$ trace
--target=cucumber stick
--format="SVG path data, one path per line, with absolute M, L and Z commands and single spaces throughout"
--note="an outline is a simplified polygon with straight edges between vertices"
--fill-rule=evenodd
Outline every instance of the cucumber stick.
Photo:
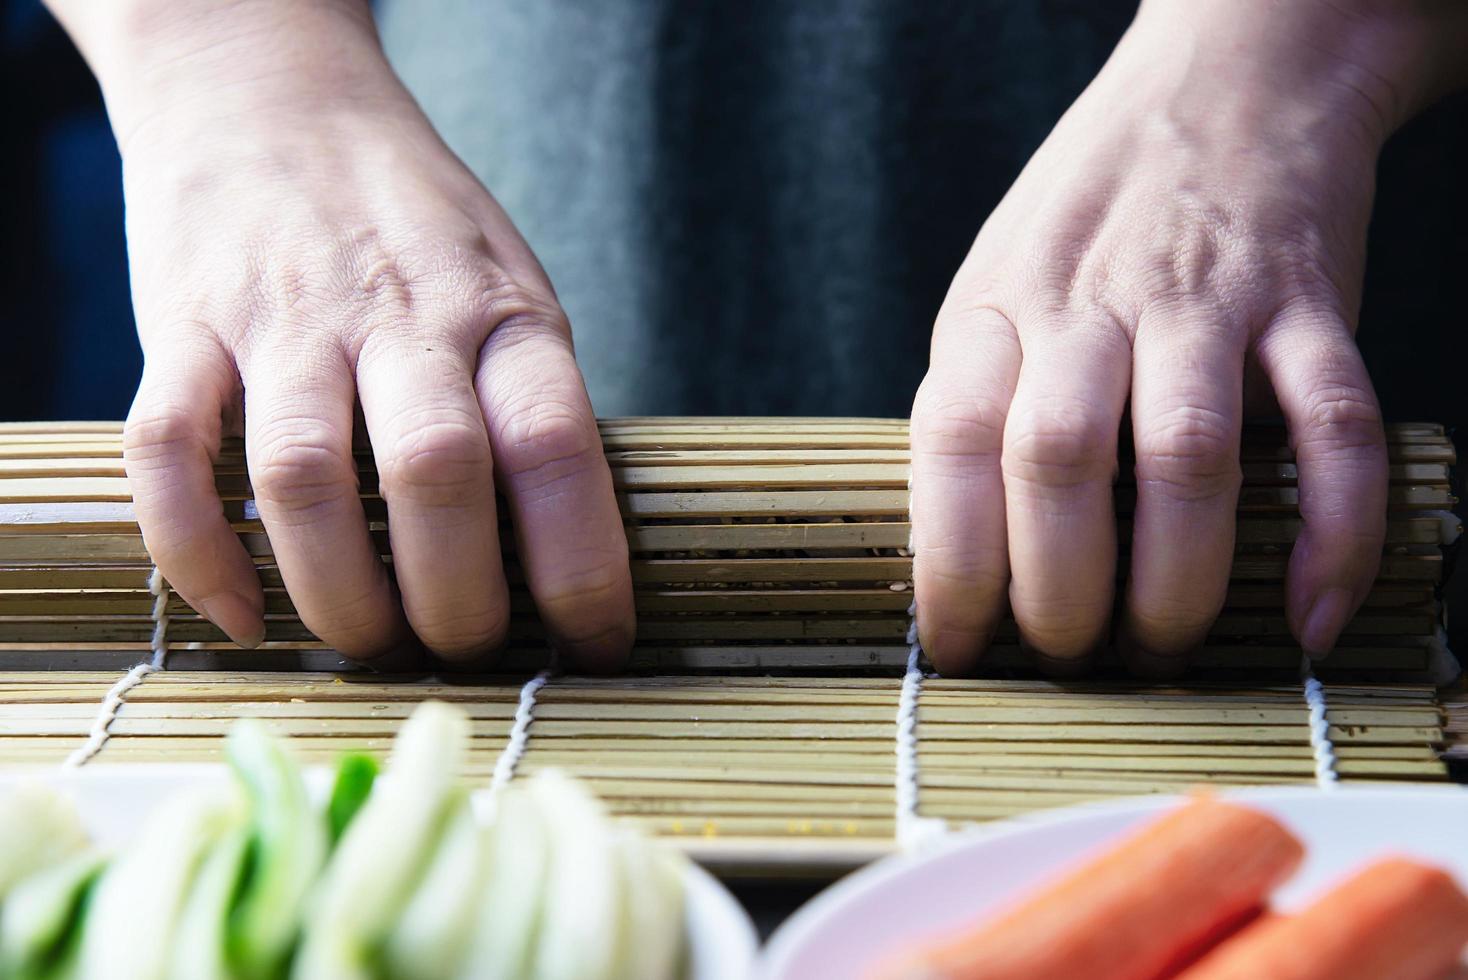
M 387 975 L 398 980 L 452 980 L 467 951 L 475 923 L 475 896 L 485 871 L 486 842 L 466 795 L 459 792 L 448 817 L 437 851 L 433 856 L 417 888 L 400 915 L 385 944 L 384 961 Z
M 0 799 L 0 900 L 4 899 L 10 888 L 29 875 L 86 849 L 88 845 L 87 835 L 73 804 L 56 792 L 38 784 L 24 784 Z
M 455 787 L 464 766 L 469 732 L 466 714 L 441 702 L 426 702 L 418 707 L 397 735 L 385 775 L 343 835 L 309 904 L 310 912 L 292 975 L 301 980 L 373 980 L 382 946 L 435 850 Z
M 82 941 L 81 974 L 89 980 L 163 980 L 166 976 L 185 900 L 203 861 L 216 841 L 244 824 L 243 806 L 237 794 L 212 790 L 196 790 L 183 794 L 157 809 L 139 838 L 108 868 L 97 885 L 87 912 Z
M 0 912 L 0 976 L 13 980 L 44 980 L 55 975 L 80 931 L 80 915 L 85 896 L 105 866 L 108 857 L 100 850 L 86 850 L 29 876 L 11 889 Z
M 296 940 L 305 901 L 322 868 L 328 849 L 328 829 L 324 818 L 311 801 L 301 769 L 282 739 L 274 737 L 257 720 L 247 719 L 233 725 L 226 746 L 227 757 L 245 791 L 251 811 L 249 875 L 230 916 L 226 938 L 228 957 L 238 980 L 268 980 L 278 976 Z

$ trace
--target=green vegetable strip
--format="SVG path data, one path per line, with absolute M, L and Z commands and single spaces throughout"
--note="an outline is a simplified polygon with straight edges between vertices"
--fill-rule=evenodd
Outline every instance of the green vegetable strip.
M 465 793 L 457 792 L 436 854 L 432 856 L 422 880 L 403 911 L 383 948 L 387 975 L 398 980 L 453 980 L 470 943 L 475 920 L 475 900 L 484 873 L 485 849 L 482 833 Z
M 75 808 L 69 801 L 47 787 L 35 784 L 20 786 L 0 800 L 0 900 L 4 899 L 10 888 L 27 876 L 86 849 L 88 845 L 87 836 Z
M 99 850 L 90 850 L 76 855 L 24 879 L 10 890 L 0 914 L 0 976 L 14 980 L 45 980 L 59 972 L 80 931 L 85 897 L 106 865 L 107 856 Z
M 551 839 L 538 807 L 524 790 L 513 785 L 503 791 L 496 802 L 494 823 L 482 831 L 489 852 L 488 872 L 477 901 L 477 922 L 470 950 L 457 975 L 458 980 L 513 980 L 533 976 L 532 956 L 539 939 L 545 901 L 545 886 L 551 851 Z
M 164 980 L 171 958 L 178 920 L 186 897 L 203 860 L 215 842 L 243 822 L 242 806 L 236 796 L 195 790 L 172 800 L 158 809 L 132 847 L 120 855 L 99 880 L 84 926 L 80 972 L 88 980 Z
M 325 861 L 328 846 L 327 829 L 310 799 L 301 769 L 281 739 L 272 736 L 259 721 L 241 720 L 232 728 L 227 742 L 226 753 L 251 805 L 250 872 L 231 916 L 227 936 L 229 960 L 240 980 L 268 980 L 279 975 L 298 937 L 303 905 Z
M 325 814 L 312 804 L 301 770 L 284 744 L 255 721 L 238 722 L 228 740 L 228 756 L 239 783 L 234 792 L 193 792 L 166 801 L 115 863 L 89 848 L 75 807 L 50 790 L 29 786 L 0 799 L 0 980 L 282 980 L 287 974 L 299 980 L 663 980 L 679 975 L 684 957 L 684 865 L 678 856 L 613 824 L 600 803 L 576 781 L 551 770 L 500 794 L 489 826 L 481 825 L 458 781 L 467 755 L 468 719 L 459 709 L 430 701 L 420 706 L 397 735 L 385 778 L 377 782 L 377 763 L 361 752 L 341 756 Z
M 676 977 L 682 954 L 684 897 L 681 867 L 672 855 L 643 836 L 617 829 L 615 833 L 615 849 L 622 863 L 624 893 L 619 905 L 622 916 L 620 949 L 621 959 L 612 975 L 629 980 L 651 977 Z
M 379 770 L 378 762 L 373 756 L 359 752 L 347 752 L 338 759 L 334 781 L 328 804 L 327 817 L 331 842 L 334 846 L 370 795 Z
M 599 803 L 577 784 L 557 771 L 543 772 L 530 782 L 526 790 L 539 807 L 541 818 L 549 828 L 552 847 L 544 901 L 546 908 L 535 953 L 534 975 L 541 980 L 603 980 L 611 977 L 620 958 L 622 882 L 622 869 L 613 845 L 613 834 Z
M 247 827 L 240 827 L 225 835 L 203 861 L 179 919 L 169 975 L 170 980 L 234 980 L 235 974 L 228 964 L 226 935 L 232 906 L 246 870 L 251 835 Z
M 372 980 L 377 969 L 378 952 L 434 852 L 453 791 L 464 764 L 469 734 L 467 715 L 438 701 L 420 705 L 397 735 L 386 774 L 341 839 L 312 902 L 312 915 L 307 923 L 301 950 L 293 966 L 293 976 L 305 980 L 329 976 L 335 980 Z

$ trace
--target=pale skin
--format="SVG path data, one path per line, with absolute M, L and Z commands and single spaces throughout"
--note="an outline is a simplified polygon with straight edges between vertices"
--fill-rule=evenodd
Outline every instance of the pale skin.
M 627 547 L 566 318 L 542 269 L 501 208 L 442 142 L 386 63 L 362 0 L 48 0 L 100 79 L 123 158 L 133 296 L 146 369 L 125 430 L 126 462 L 145 542 L 176 592 L 245 647 L 263 639 L 263 594 L 248 557 L 226 523 L 210 470 L 222 436 L 242 432 L 260 512 L 302 622 L 346 656 L 377 663 L 418 643 L 447 662 L 475 662 L 503 640 L 510 612 L 491 485 L 506 498 L 530 589 L 556 647 L 583 669 L 612 669 L 627 655 L 635 631 Z M 980 232 L 936 321 L 932 366 L 913 407 L 915 585 L 923 643 L 944 672 L 974 667 L 1007 607 L 1042 667 L 1076 671 L 1109 636 L 1117 546 L 1111 499 L 1118 427 L 1130 397 L 1140 496 L 1118 640 L 1136 671 L 1177 671 L 1221 608 L 1232 554 L 1246 363 L 1256 362 L 1277 397 L 1298 454 L 1304 533 L 1289 563 L 1288 620 L 1307 651 L 1326 654 L 1373 580 L 1384 537 L 1386 458 L 1378 405 L 1353 341 L 1376 154 L 1392 130 L 1459 79 L 1468 4 L 1374 0 L 1149 0 L 1107 66 L 1056 128 Z M 354 404 L 359 402 L 389 512 L 397 589 L 373 554 L 351 464 Z

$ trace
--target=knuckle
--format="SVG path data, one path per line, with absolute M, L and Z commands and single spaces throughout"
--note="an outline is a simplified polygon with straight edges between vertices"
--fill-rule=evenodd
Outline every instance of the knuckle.
M 1304 443 L 1322 443 L 1338 449 L 1374 449 L 1385 445 L 1384 425 L 1375 398 L 1368 392 L 1352 384 L 1329 384 L 1312 391 L 1306 398 L 1304 429 L 1297 441 Z
M 286 513 L 303 513 L 316 510 L 347 493 L 353 492 L 356 485 L 356 471 L 345 442 L 337 446 L 320 427 L 308 423 L 279 425 L 257 437 L 250 461 L 251 483 L 258 497 Z
M 1085 406 L 1069 413 L 1062 406 L 1056 406 L 1045 410 L 1030 413 L 1029 417 L 1011 425 L 1003 451 L 1003 468 L 1006 476 L 1036 486 L 1068 488 L 1099 480 L 1108 480 L 1115 460 L 1116 429 L 1104 422 L 1100 414 Z
M 545 399 L 506 406 L 498 426 L 501 463 L 508 478 L 519 492 L 530 493 L 542 490 L 604 465 L 601 445 L 594 430 L 575 407 L 561 400 Z
M 965 457 L 997 455 L 1002 447 L 1006 412 L 1004 408 L 987 398 L 941 389 L 925 383 L 919 390 L 913 409 L 911 438 L 914 448 L 920 453 L 943 457 Z
M 124 458 L 128 465 L 142 465 L 167 460 L 198 449 L 202 442 L 198 421 L 192 413 L 178 406 L 159 406 L 130 415 L 124 427 L 123 440 Z
M 1237 491 L 1243 480 L 1233 423 L 1221 413 L 1195 406 L 1189 406 L 1172 410 L 1153 420 L 1139 432 L 1135 472 L 1139 485 L 1150 485 L 1176 495 L 1199 499 Z
M 486 435 L 477 419 L 437 419 L 421 425 L 409 425 L 388 446 L 380 465 L 379 486 L 385 498 L 409 498 L 433 505 L 446 506 L 465 503 L 476 495 L 490 492 L 492 485 L 491 460 Z
M 546 327 L 565 328 L 566 320 L 564 313 L 554 297 L 510 277 L 498 269 L 491 271 L 483 280 L 476 291 L 478 310 L 496 332 L 510 332 L 522 327 L 538 330 Z

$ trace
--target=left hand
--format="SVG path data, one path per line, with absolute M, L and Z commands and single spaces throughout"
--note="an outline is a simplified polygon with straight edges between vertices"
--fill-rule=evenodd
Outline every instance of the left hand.
M 1377 151 L 1403 113 L 1403 90 L 1385 83 L 1423 25 L 1364 0 L 1353 19 L 1328 4 L 1152 1 L 1143 10 L 1106 67 L 1055 128 L 985 225 L 951 287 L 933 333 L 931 366 L 913 409 L 913 517 L 919 630 L 930 659 L 947 674 L 976 664 L 1009 602 L 1025 647 L 1054 672 L 1079 670 L 1108 637 L 1114 602 L 1117 546 L 1112 500 L 1119 425 L 1130 398 L 1139 496 L 1118 643 L 1134 671 L 1165 674 L 1181 668 L 1223 606 L 1233 559 L 1245 364 L 1255 359 L 1275 392 L 1297 456 L 1303 528 L 1287 568 L 1287 616 L 1294 634 L 1312 656 L 1328 652 L 1375 580 L 1385 533 L 1388 462 L 1378 404 L 1354 340 Z

